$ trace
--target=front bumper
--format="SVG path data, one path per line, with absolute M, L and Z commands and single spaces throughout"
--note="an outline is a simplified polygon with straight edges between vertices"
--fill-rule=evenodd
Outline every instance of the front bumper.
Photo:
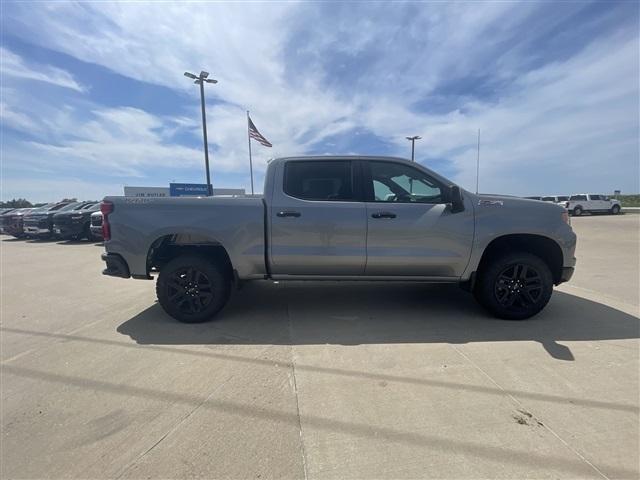
M 560 281 L 557 283 L 563 283 L 569 281 L 572 277 L 574 273 L 575 269 L 574 267 L 563 267 L 561 272 Z
M 24 227 L 24 233 L 28 235 L 43 236 L 51 235 L 51 230 L 48 228 L 40 228 L 36 226 L 33 226 L 27 225 L 25 226 Z
M 90 226 L 90 230 L 93 236 L 99 238 L 103 238 L 102 231 L 102 226 L 98 226 L 92 225 Z
M 55 235 L 64 238 L 72 237 L 80 235 L 83 233 L 83 224 L 65 224 L 63 225 L 55 224 L 53 230 Z
M 102 253 L 101 258 L 106 264 L 106 269 L 103 270 L 103 275 L 112 276 L 123 278 L 130 278 L 130 273 L 129 268 L 126 262 L 123 257 L 117 254 L 113 253 Z

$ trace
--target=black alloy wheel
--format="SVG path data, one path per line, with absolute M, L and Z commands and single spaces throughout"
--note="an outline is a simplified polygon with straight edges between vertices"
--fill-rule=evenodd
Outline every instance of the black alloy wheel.
M 195 254 L 185 254 L 171 260 L 161 267 L 156 286 L 156 291 L 158 300 L 163 309 L 174 318 L 184 323 L 197 323 L 211 320 L 224 306 L 229 298 L 231 287 L 231 275 L 223 265 L 219 265 L 207 257 Z
M 213 300 L 214 294 L 211 281 L 205 273 L 195 267 L 186 267 L 174 271 L 167 283 L 168 295 L 168 300 L 173 303 L 180 312 L 191 315 L 200 313 L 205 310 L 209 303 Z
M 485 264 L 478 273 L 478 280 L 474 290 L 474 296 L 480 304 L 498 318 L 513 320 L 521 320 L 529 318 L 541 311 L 546 305 L 550 299 L 553 291 L 553 276 L 547 263 L 540 258 L 527 252 L 513 252 L 494 259 Z
M 543 290 L 542 280 L 538 272 L 533 268 L 525 264 L 517 263 L 508 267 L 500 273 L 494 287 L 494 293 L 499 304 L 505 307 L 529 307 L 539 301 Z

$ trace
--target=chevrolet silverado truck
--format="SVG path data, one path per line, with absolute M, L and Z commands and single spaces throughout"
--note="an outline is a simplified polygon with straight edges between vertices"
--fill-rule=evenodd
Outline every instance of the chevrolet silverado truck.
M 441 282 L 456 283 L 471 291 L 480 304 L 497 317 L 515 320 L 529 318 L 542 310 L 552 296 L 553 286 L 569 280 L 574 272 L 576 239 L 566 209 L 554 204 L 518 198 L 472 194 L 425 167 L 406 160 L 384 157 L 322 157 L 275 158 L 267 166 L 263 196 L 233 198 L 211 197 L 174 197 L 164 198 L 106 197 L 101 205 L 106 268 L 103 274 L 123 278 L 152 279 L 157 272 L 156 293 L 161 307 L 176 320 L 189 323 L 209 320 L 223 308 L 234 285 L 251 280 L 361 280 Z
M 90 241 L 96 241 L 90 229 L 91 215 L 99 210 L 101 204 L 94 202 L 89 202 L 80 205 L 76 208 L 55 214 L 53 218 L 53 231 L 56 237 L 61 239 L 78 240 L 85 238 Z

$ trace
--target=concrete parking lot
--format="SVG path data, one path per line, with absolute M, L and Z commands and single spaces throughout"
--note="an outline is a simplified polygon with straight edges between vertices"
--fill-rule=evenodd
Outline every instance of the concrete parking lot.
M 436 478 L 639 478 L 639 215 L 575 217 L 572 223 L 579 237 L 577 273 L 571 283 L 558 287 L 548 307 L 536 318 L 523 322 L 499 321 L 488 316 L 458 287 L 411 284 L 298 283 L 253 283 L 236 293 L 217 321 L 198 325 L 181 325 L 165 315 L 155 302 L 154 283 L 102 277 L 99 244 L 21 240 L 1 236 L 1 478 Z

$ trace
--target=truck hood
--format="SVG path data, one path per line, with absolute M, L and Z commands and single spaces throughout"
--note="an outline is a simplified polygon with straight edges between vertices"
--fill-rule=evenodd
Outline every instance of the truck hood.
M 73 211 L 68 211 L 54 214 L 54 219 L 62 218 L 79 217 L 77 216 L 89 217 L 92 212 L 79 210 L 71 210 Z

